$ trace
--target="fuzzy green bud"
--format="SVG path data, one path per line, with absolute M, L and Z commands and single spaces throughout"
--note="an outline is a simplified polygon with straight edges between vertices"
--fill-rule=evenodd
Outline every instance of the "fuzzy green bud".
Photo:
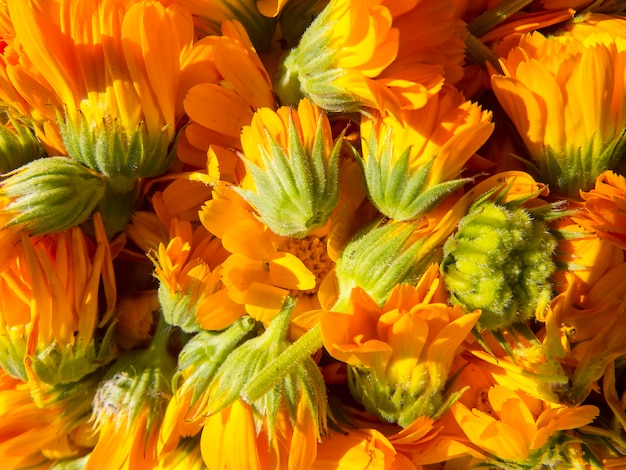
M 556 268 L 553 256 L 557 244 L 556 239 L 542 220 L 534 218 L 532 213 L 521 207 L 508 207 L 488 200 L 473 207 L 459 223 L 457 232 L 444 243 L 444 258 L 441 264 L 441 271 L 453 304 L 460 305 L 470 312 L 479 308 L 482 312 L 478 324 L 479 329 L 498 330 L 517 322 L 522 322 L 545 310 L 551 297 L 552 289 L 550 278 Z
M 7 173 L 31 161 L 44 157 L 45 153 L 43 148 L 30 127 L 23 122 L 8 115 L 7 120 L 0 125 L 0 173 Z
M 1 182 L 0 196 L 8 197 L 12 201 L 3 209 L 5 213 L 14 214 L 7 225 L 21 225 L 33 235 L 58 232 L 78 225 L 87 219 L 103 196 L 105 191 L 105 184 L 102 177 L 89 170 L 82 165 L 66 157 L 49 157 L 32 161 L 9 173 L 8 178 Z
M 276 113 L 266 108 L 257 111 L 250 126 L 244 127 L 241 139 L 244 152 L 242 156 L 254 189 L 235 188 L 256 210 L 265 224 L 274 232 L 280 235 L 301 238 L 325 224 L 338 201 L 339 184 L 338 180 L 339 168 L 338 162 L 342 137 L 333 145 L 332 131 L 327 117 L 322 111 L 307 100 L 299 102 L 298 110 L 286 107 L 280 108 Z M 278 118 L 283 126 L 275 127 Z

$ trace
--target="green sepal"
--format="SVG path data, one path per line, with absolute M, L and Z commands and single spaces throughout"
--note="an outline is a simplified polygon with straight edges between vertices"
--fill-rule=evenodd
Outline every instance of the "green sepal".
M 99 123 L 95 124 L 89 121 L 81 112 L 73 116 L 63 115 L 59 112 L 57 116 L 63 141 L 70 157 L 88 167 L 112 179 L 118 186 L 117 191 L 129 190 L 139 178 L 158 176 L 167 170 L 175 157 L 178 137 L 170 126 L 165 126 L 155 135 L 149 134 L 143 122 L 139 122 L 134 129 L 128 129 L 116 120 L 104 119 Z
M 409 171 L 410 163 L 411 147 L 407 147 L 398 157 L 394 159 L 395 150 L 391 142 L 390 135 L 386 136 L 380 146 L 377 137 L 372 133 L 367 142 L 369 158 L 364 159 L 355 151 L 353 152 L 357 158 L 363 172 L 369 199 L 381 213 L 394 220 L 401 221 L 410 220 L 421 216 L 437 205 L 444 198 L 473 179 L 465 178 L 429 185 L 428 181 L 431 169 L 434 163 L 434 158 L 413 171 Z
M 263 422 L 267 426 L 269 439 L 273 439 L 276 420 L 279 411 L 284 407 L 289 411 L 291 420 L 295 423 L 297 406 L 300 400 L 305 400 L 315 423 L 318 437 L 326 430 L 327 401 L 325 384 L 319 368 L 310 355 L 310 351 L 305 346 L 303 354 L 290 355 L 301 341 L 291 344 L 286 338 L 292 313 L 295 306 L 295 299 L 288 297 L 281 310 L 262 334 L 243 343 L 230 354 L 218 369 L 210 385 L 209 414 L 217 412 L 227 407 L 238 399 L 242 399 L 251 405 L 254 413 L 258 430 Z M 294 360 L 282 361 L 284 357 L 294 358 Z
M 168 353 L 168 344 L 171 327 L 163 321 L 159 321 L 155 334 L 149 347 L 142 350 L 133 350 L 123 353 L 109 368 L 98 387 L 98 391 L 93 402 L 93 413 L 94 429 L 98 429 L 105 421 L 112 420 L 118 426 L 125 425 L 127 431 L 132 428 L 132 424 L 145 410 L 150 409 L 147 427 L 151 428 L 160 420 L 172 395 L 171 382 L 176 366 L 176 360 Z
M 26 354 L 26 342 L 25 338 L 27 337 L 26 326 L 22 325 L 18 325 L 10 327 L 6 324 L 2 326 L 4 331 L 0 335 L 0 367 L 10 376 L 21 380 L 27 383 L 28 379 L 24 363 L 24 358 Z
M 324 225 L 337 203 L 339 191 L 339 155 L 343 138 L 343 133 L 337 140 L 330 155 L 325 157 L 323 127 L 319 121 L 310 156 L 304 148 L 292 117 L 290 113 L 288 131 L 289 136 L 288 153 L 267 132 L 267 138 L 270 143 L 269 151 L 259 145 L 259 150 L 263 160 L 263 168 L 246 160 L 246 167 L 254 182 L 256 190 L 238 188 L 234 189 L 254 207 L 265 224 L 276 234 L 299 238 L 304 237 L 313 230 Z
M 101 340 L 90 339 L 87 343 L 83 338 L 78 337 L 73 344 L 68 344 L 62 347 L 55 343 L 50 344 L 47 348 L 32 355 L 28 356 L 33 372 L 38 379 L 49 385 L 54 385 L 79 381 L 86 376 L 112 361 L 114 357 L 114 333 L 115 325 L 111 324 Z
M 287 41 L 288 46 L 293 47 L 299 43 L 304 32 L 311 23 L 311 19 L 316 17 L 323 8 L 324 3 L 317 0 L 291 0 L 286 3 L 281 10 L 279 17 L 280 30 L 283 39 Z
M 190 339 L 179 354 L 177 368 L 172 381 L 173 389 L 184 395 L 191 390 L 191 406 L 195 405 L 201 397 L 203 401 L 199 408 L 205 408 L 208 397 L 207 390 L 217 371 L 231 352 L 246 340 L 250 338 L 256 325 L 256 321 L 247 315 L 242 317 L 225 330 L 219 332 L 202 330 Z
M 29 125 L 22 119 L 15 118 L 11 113 L 4 111 L 0 116 L 0 150 L 0 174 L 6 173 L 16 169 L 22 165 L 45 156 L 45 151 Z
M 6 226 L 24 224 L 24 228 L 33 235 L 58 232 L 77 226 L 86 220 L 103 197 L 105 190 L 105 183 L 103 178 L 71 159 L 64 157 L 48 157 L 32 161 L 8 174 L 8 178 L 1 183 L 0 194 L 13 200 L 2 210 L 8 213 L 15 214 Z
M 351 240 L 343 250 L 336 264 L 336 274 L 339 290 L 339 299 L 333 309 L 342 312 L 343 304 L 348 301 L 352 289 L 357 286 L 363 288 L 376 303 L 380 305 L 384 304 L 392 289 L 399 283 L 416 281 L 437 252 L 433 252 L 420 259 L 417 255 L 424 242 L 424 238 L 418 238 L 413 234 L 417 229 L 417 224 L 408 222 L 375 223 L 364 229 Z
M 296 106 L 301 99 L 306 97 L 321 108 L 329 112 L 358 112 L 362 106 L 349 91 L 342 87 L 335 85 L 336 80 L 347 72 L 343 70 L 335 68 L 334 64 L 338 52 L 335 46 L 331 43 L 335 21 L 331 21 L 333 10 L 336 6 L 331 3 L 316 17 L 303 34 L 297 47 L 291 50 L 285 57 L 279 67 L 275 88 L 280 101 L 284 105 Z

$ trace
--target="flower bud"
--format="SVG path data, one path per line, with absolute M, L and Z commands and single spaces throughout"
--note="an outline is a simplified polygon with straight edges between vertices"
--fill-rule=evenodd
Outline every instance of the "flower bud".
M 45 152 L 32 130 L 23 122 L 9 115 L 8 120 L 0 126 L 0 173 L 6 173 L 14 170 L 24 164 L 44 156 Z
M 103 179 L 80 164 L 65 157 L 50 157 L 35 160 L 9 173 L 9 177 L 1 183 L 0 196 L 5 196 L 13 200 L 2 211 L 15 215 L 6 225 L 23 224 L 25 229 L 34 235 L 57 232 L 79 225 L 87 219 L 104 194 L 105 186 Z
M 457 232 L 447 240 L 444 246 L 444 258 L 441 264 L 441 270 L 453 304 L 460 305 L 469 311 L 480 309 L 482 313 L 478 323 L 480 329 L 498 330 L 517 322 L 523 322 L 537 314 L 541 314 L 547 308 L 552 292 L 550 277 L 556 269 L 553 257 L 557 242 L 538 213 L 510 204 L 502 205 L 493 201 L 485 201 L 475 205 L 459 223 Z

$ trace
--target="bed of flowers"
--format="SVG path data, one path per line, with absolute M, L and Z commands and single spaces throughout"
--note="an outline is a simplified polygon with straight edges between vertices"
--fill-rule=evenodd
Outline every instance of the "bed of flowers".
M 626 468 L 626 12 L 626 2 L 590 0 L 4 0 L 0 2 L 0 458 L 3 469 L 404 470 Z

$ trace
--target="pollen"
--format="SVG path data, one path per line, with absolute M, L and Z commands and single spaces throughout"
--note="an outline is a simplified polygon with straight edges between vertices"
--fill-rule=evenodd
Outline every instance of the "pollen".
M 288 238 L 286 242 L 280 247 L 280 251 L 288 252 L 300 259 L 307 269 L 316 276 L 316 284 L 315 288 L 304 291 L 300 291 L 300 294 L 316 294 L 320 284 L 335 264 L 329 256 L 327 250 L 326 235 L 320 238 L 313 236 L 308 236 L 300 239 L 296 238 Z

